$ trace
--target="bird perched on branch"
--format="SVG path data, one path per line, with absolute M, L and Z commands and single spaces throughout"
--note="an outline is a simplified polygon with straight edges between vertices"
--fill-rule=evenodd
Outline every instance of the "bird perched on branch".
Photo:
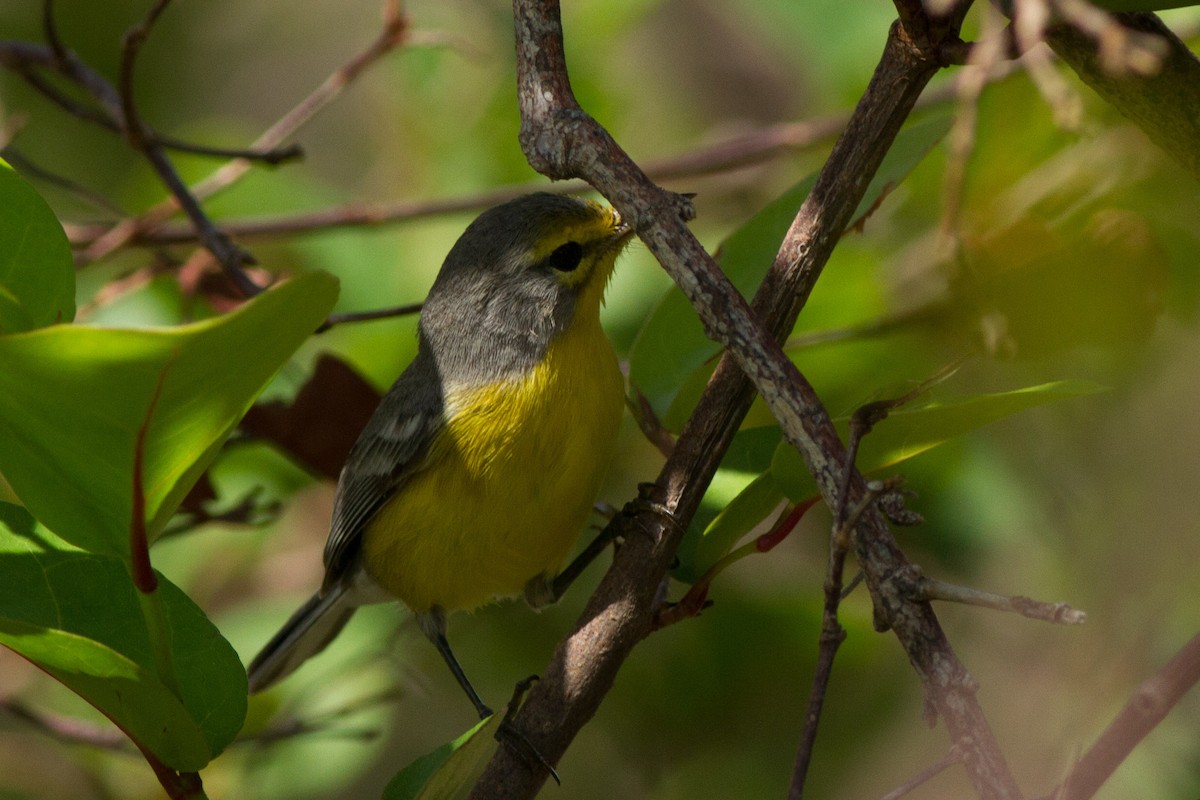
M 446 639 L 446 614 L 522 593 L 534 607 L 556 600 L 565 582 L 554 582 L 584 524 L 610 460 L 623 407 L 623 380 L 599 320 L 600 305 L 617 256 L 632 234 L 615 211 L 592 202 L 549 194 L 532 194 L 487 210 L 466 229 L 445 260 L 420 314 L 418 354 L 382 400 L 351 451 L 339 479 L 324 559 L 325 577 L 321 587 L 264 647 L 248 668 L 250 691 L 259 692 L 285 677 L 332 641 L 359 605 L 397 599 L 413 611 L 423 633 L 435 645 L 482 718 L 492 713 L 465 676 Z

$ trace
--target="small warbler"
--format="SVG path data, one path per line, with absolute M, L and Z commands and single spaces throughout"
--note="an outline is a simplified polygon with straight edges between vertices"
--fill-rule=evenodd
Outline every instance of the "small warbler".
M 610 460 L 623 407 L 623 381 L 612 349 L 600 326 L 599 308 L 617 256 L 632 234 L 615 211 L 591 202 L 548 194 L 532 194 L 492 208 L 477 218 L 450 249 L 420 314 L 418 354 L 385 395 L 351 451 L 339 479 L 324 557 L 325 575 L 321 588 L 290 619 L 248 667 L 250 691 L 259 691 L 280 680 L 330 643 L 359 605 L 397 598 L 415 613 L 420 629 L 435 645 L 482 718 L 491 712 L 467 679 L 446 640 L 446 612 L 478 607 L 496 598 L 523 593 L 534 607 L 557 600 L 554 580 L 583 527 Z

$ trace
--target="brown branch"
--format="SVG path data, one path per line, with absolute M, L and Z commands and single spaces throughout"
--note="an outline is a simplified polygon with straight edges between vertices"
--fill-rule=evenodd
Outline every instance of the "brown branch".
M 657 590 L 683 531 L 757 388 L 775 414 L 790 442 L 799 447 L 831 508 L 845 453 L 827 414 L 804 379 L 782 353 L 777 340 L 788 331 L 894 137 L 939 63 L 927 55 L 955 36 L 967 4 L 958 3 L 950 17 L 928 20 L 927 36 L 915 41 L 898 25 L 894 25 L 878 69 L 792 227 L 755 301 L 761 325 L 684 226 L 690 205 L 651 184 L 607 133 L 576 104 L 566 75 L 558 7 L 552 0 L 514 0 L 518 61 L 518 92 L 522 114 L 521 143 L 532 166 L 553 178 L 582 175 L 617 208 L 692 301 L 710 334 L 728 349 L 658 481 L 664 513 L 642 510 L 633 520 L 648 536 L 628 536 L 573 632 L 560 646 L 515 722 L 542 754 L 555 763 L 606 694 L 622 661 L 649 628 Z M 945 719 L 953 741 L 965 748 L 964 763 L 979 795 L 992 799 L 1020 796 L 975 698 L 973 682 L 951 649 L 927 603 L 913 603 L 891 586 L 891 573 L 907 563 L 877 511 L 870 507 L 854 532 L 853 543 L 876 605 L 879 627 L 894 629 L 926 687 L 932 705 Z M 474 797 L 530 797 L 546 778 L 501 747 L 475 788 Z M 864 497 L 865 483 L 856 476 L 846 502 L 856 506 Z
M 16 699 L 5 698 L 0 700 L 0 711 L 22 721 L 58 742 L 69 744 L 78 744 L 101 749 L 129 753 L 136 753 L 129 738 L 120 730 L 108 725 L 97 725 L 65 716 L 50 714 L 36 710 Z
M 243 267 L 257 263 L 251 255 L 234 244 L 231 239 L 212 222 L 166 155 L 161 143 L 155 141 L 141 122 L 135 98 L 134 75 L 137 58 L 144 43 L 170 0 L 159 0 L 147 13 L 141 22 L 128 30 L 123 39 L 119 73 L 119 91 L 124 132 L 132 148 L 144 155 L 178 203 L 193 225 L 202 244 L 217 260 L 226 274 L 246 297 L 256 295 L 262 288 L 249 278 Z
M 1197 634 L 1157 673 L 1141 684 L 1122 710 L 1100 737 L 1074 767 L 1068 777 L 1052 796 L 1056 800 L 1089 800 L 1129 754 L 1162 720 L 1166 715 L 1200 680 L 1200 634 Z
M 19 41 L 0 41 L 0 63 L 14 71 L 42 95 L 73 116 L 98 125 L 112 132 L 126 135 L 126 111 L 123 107 L 123 96 L 103 76 L 79 60 L 62 42 L 55 22 L 52 0 L 44 0 L 42 8 L 43 31 L 47 42 L 45 46 Z M 204 156 L 224 158 L 244 158 L 274 165 L 299 157 L 303 153 L 297 145 L 263 150 L 248 148 L 224 148 L 188 142 L 156 132 L 143 124 L 140 136 L 167 149 Z M 99 106 L 89 105 L 74 98 L 43 77 L 37 69 L 52 70 L 66 78 L 88 94 Z M 152 24 L 168 3 L 160 3 L 151 9 L 147 19 Z M 143 38 L 150 31 L 144 20 L 135 30 L 141 30 L 137 38 Z
M 838 609 L 843 598 L 843 578 L 845 562 L 851 543 L 851 531 L 884 488 L 881 484 L 870 490 L 857 507 L 851 511 L 839 507 L 830 540 L 830 549 L 824 586 L 824 601 L 818 651 L 801 737 L 788 794 L 789 800 L 801 800 L 804 788 L 816 741 L 816 737 L 836 653 L 847 635 L 838 618 Z
M 1046 32 L 1046 42 L 1095 92 L 1138 126 L 1158 146 L 1200 180 L 1200 117 L 1195 110 L 1200 107 L 1200 59 L 1153 13 L 1112 14 L 1112 26 L 1098 41 L 1089 33 L 1072 24 L 1057 25 Z M 1132 36 L 1147 36 L 1162 44 L 1158 68 L 1148 73 L 1131 68 L 1117 71 L 1112 68 L 1112 57 L 1106 58 L 1105 40 Z

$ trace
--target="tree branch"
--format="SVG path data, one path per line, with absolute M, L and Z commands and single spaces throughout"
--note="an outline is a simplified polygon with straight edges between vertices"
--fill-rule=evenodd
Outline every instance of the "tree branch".
M 582 175 L 617 207 L 695 306 L 708 332 L 728 349 L 659 479 L 659 508 L 637 512 L 630 524 L 647 535 L 629 535 L 573 632 L 560 646 L 515 722 L 544 756 L 556 762 L 610 687 L 621 663 L 648 628 L 653 614 L 655 590 L 721 456 L 758 389 L 810 467 L 829 506 L 837 508 L 836 487 L 846 454 L 824 409 L 810 387 L 778 347 L 778 339 L 788 331 L 889 146 L 923 88 L 941 64 L 924 54 L 939 52 L 940 42 L 954 38 L 968 3 L 959 3 L 948 17 L 924 19 L 924 35 L 916 40 L 895 24 L 871 84 L 801 210 L 756 299 L 757 319 L 684 225 L 691 205 L 653 185 L 612 139 L 574 100 L 565 69 L 558 5 L 552 0 L 514 0 L 522 145 L 533 167 L 555 179 Z M 911 601 L 891 585 L 890 575 L 907 564 L 877 510 L 869 508 L 854 533 L 853 543 L 875 601 L 879 628 L 893 628 L 925 684 L 932 707 L 946 720 L 953 741 L 967 748 L 964 759 L 972 783 L 983 797 L 1008 798 L 1020 795 L 974 697 L 974 683 L 950 648 L 928 604 Z M 476 786 L 474 797 L 530 797 L 546 777 L 501 748 Z M 846 502 L 853 507 L 861 501 L 866 486 L 856 472 Z
M 403 42 L 409 31 L 408 18 L 401 13 L 397 0 L 384 0 L 383 26 L 381 32 L 367 47 L 336 70 L 320 85 L 263 133 L 248 149 L 252 152 L 274 152 L 289 137 L 336 98 L 366 69 Z M 84 264 L 101 259 L 160 226 L 181 208 L 177 196 L 172 196 L 138 216 L 125 219 L 110 227 L 92 231 L 85 250 L 77 256 L 77 263 Z M 203 200 L 235 183 L 250 169 L 252 162 L 241 154 L 189 189 L 196 200 Z M 239 232 L 226 228 L 227 232 L 235 234 Z M 0 64 L 4 50 L 0 47 Z M 186 239 L 195 240 L 192 233 Z
M 1200 59 L 1153 13 L 1098 14 L 1094 20 L 1078 11 L 1045 31 L 1045 41 L 1098 95 L 1137 125 L 1158 146 L 1200 180 L 1200 116 Z M 1130 49 L 1130 42 L 1156 45 L 1152 51 Z M 1059 0 L 1059 5 L 1073 7 Z
M 1200 634 L 1197 634 L 1157 673 L 1142 683 L 1106 730 L 1074 767 L 1064 783 L 1051 796 L 1056 800 L 1089 800 L 1129 754 L 1162 720 L 1184 695 L 1200 681 Z
M 174 167 L 160 143 L 155 141 L 140 119 L 134 92 L 134 75 L 137 58 L 145 41 L 170 0 L 159 0 L 151 8 L 141 22 L 127 31 L 123 40 L 120 64 L 119 91 L 123 130 L 132 148 L 144 155 L 194 226 L 203 245 L 217 260 L 226 274 L 246 297 L 250 297 L 263 290 L 246 273 L 244 267 L 257 262 L 251 255 L 234 244 L 227 234 L 218 229 L 202 208 Z
M 336 228 L 381 225 L 467 211 L 482 210 L 535 190 L 568 194 L 586 191 L 590 187 L 581 180 L 573 180 L 546 187 L 543 182 L 517 184 L 454 198 L 416 201 L 401 201 L 372 206 L 350 204 L 313 211 L 265 217 L 221 220 L 221 229 L 241 240 L 252 238 L 316 232 Z M 760 164 L 833 139 L 847 125 L 849 114 L 837 113 L 811 119 L 777 125 L 646 163 L 645 174 L 658 181 L 719 173 Z M 183 223 L 163 222 L 154 226 L 143 225 L 126 240 L 126 245 L 155 246 L 196 241 L 195 229 Z M 112 228 L 108 224 L 68 224 L 63 225 L 73 248 L 89 248 Z M 954 98 L 953 85 L 947 84 L 922 94 L 917 107 L 926 108 L 948 102 Z M 192 188 L 197 197 L 206 197 L 214 187 L 209 179 Z M 992 79 L 1010 73 L 1011 67 L 1001 66 L 989 74 Z

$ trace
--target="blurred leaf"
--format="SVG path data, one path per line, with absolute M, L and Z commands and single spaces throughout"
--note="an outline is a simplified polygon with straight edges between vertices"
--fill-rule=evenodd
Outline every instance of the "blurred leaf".
M 1040 405 L 1105 391 L 1104 387 L 1085 381 L 1060 381 L 1011 391 L 927 403 L 922 407 L 896 409 L 861 441 L 857 462 L 860 471 L 866 473 L 889 467 L 997 420 Z M 778 447 L 770 470 L 780 490 L 795 503 L 817 494 L 816 486 L 797 450 L 784 440 Z M 844 418 L 836 422 L 840 436 L 845 440 L 849 421 Z
M 197 771 L 234 739 L 246 714 L 246 675 L 237 654 L 198 607 L 179 589 L 159 575 L 159 589 L 170 629 L 172 654 L 183 697 L 176 697 L 156 675 L 150 640 L 129 573 L 120 559 L 83 552 L 55 537 L 18 506 L 0 504 L 0 642 L 36 664 L 92 704 L 134 740 L 176 771 Z
M 336 296 L 336 281 L 322 273 L 310 273 L 283 283 L 251 301 L 234 313 L 196 324 L 166 329 L 107 329 L 65 325 L 0 338 L 0 468 L 19 498 L 42 523 L 70 542 L 88 550 L 129 559 L 134 453 L 140 427 L 148 422 L 142 473 L 149 540 L 159 533 L 267 381 L 328 313 Z
M 466 796 L 497 748 L 498 742 L 494 739 L 504 716 L 493 714 L 456 739 L 415 760 L 395 775 L 388 784 L 383 795 L 384 800 L 450 800 Z
M 630 377 L 633 384 L 643 393 L 667 428 L 677 432 L 692 408 L 708 371 L 713 367 L 721 346 L 707 337 L 688 300 L 677 287 L 672 287 L 647 319 L 630 352 Z M 798 183 L 750 219 L 723 242 L 715 256 L 720 268 L 743 296 L 749 297 L 761 282 L 797 212 L 816 180 L 814 175 Z M 953 119 L 948 115 L 937 115 L 908 126 L 898 135 L 854 215 L 854 223 L 862 219 L 929 153 L 948 131 Z M 680 392 L 685 384 L 693 388 L 691 392 Z
M 1029 359 L 1080 347 L 1094 347 L 1115 355 L 1132 352 L 1147 341 L 1162 310 L 1162 299 L 1168 282 L 1167 259 L 1151 227 L 1138 213 L 1116 208 L 1102 208 L 1082 219 L 1049 226 L 1038 216 L 1028 217 L 972 245 L 971 269 L 956 280 L 952 288 L 956 313 L 967 315 L 968 325 L 978 327 L 982 320 L 991 348 Z
M 0 334 L 19 332 L 73 319 L 75 296 L 74 268 L 71 251 L 61 225 L 45 201 L 4 161 L 0 160 L 0 300 Z
M 1155 11 L 1200 5 L 1192 0 L 1091 0 L 1092 3 L 1098 7 L 1115 12 L 1134 12 Z
M 347 364 L 335 356 L 323 354 L 318 358 L 313 374 L 289 404 L 279 401 L 257 404 L 248 411 L 240 426 L 241 430 L 250 436 L 270 440 L 296 460 L 314 473 L 336 480 L 351 448 L 380 401 L 380 393 Z

